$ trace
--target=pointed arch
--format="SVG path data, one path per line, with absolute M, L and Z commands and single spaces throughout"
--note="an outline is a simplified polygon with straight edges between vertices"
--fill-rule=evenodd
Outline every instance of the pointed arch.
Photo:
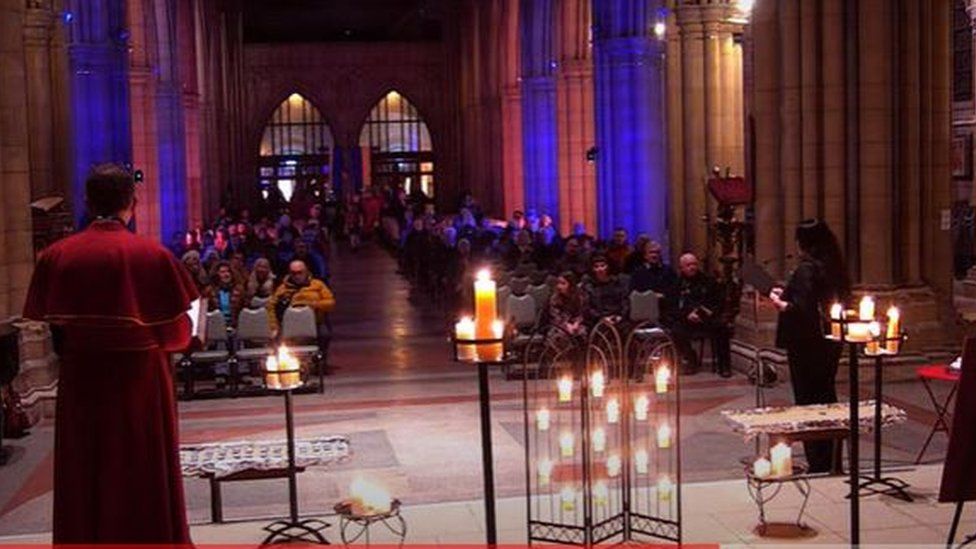
M 276 109 L 272 112 L 263 128 L 258 148 L 258 182 L 262 197 L 274 206 L 280 206 L 306 195 L 318 196 L 325 189 L 331 185 L 331 172 L 334 138 L 331 129 L 319 109 L 301 93 L 294 91 L 281 101 Z
M 369 166 L 369 172 L 363 175 L 365 183 L 388 184 L 392 186 L 401 186 L 409 193 L 421 191 L 431 198 L 434 192 L 434 154 L 433 143 L 428 126 L 413 103 L 397 90 L 391 88 L 377 102 L 370 111 L 360 131 L 359 145 L 369 160 L 363 164 Z

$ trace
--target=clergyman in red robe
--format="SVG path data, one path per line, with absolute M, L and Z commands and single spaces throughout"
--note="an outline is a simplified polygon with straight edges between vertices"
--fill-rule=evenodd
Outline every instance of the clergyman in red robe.
M 178 444 L 175 396 L 168 353 L 188 347 L 192 328 L 186 312 L 198 293 L 188 273 L 163 246 L 126 230 L 135 205 L 135 186 L 130 174 L 118 166 L 104 165 L 94 168 L 86 183 L 86 204 L 94 221 L 84 230 L 49 247 L 39 257 L 30 286 L 23 316 L 51 323 L 60 364 L 55 432 L 53 543 L 62 543 L 189 543 Z

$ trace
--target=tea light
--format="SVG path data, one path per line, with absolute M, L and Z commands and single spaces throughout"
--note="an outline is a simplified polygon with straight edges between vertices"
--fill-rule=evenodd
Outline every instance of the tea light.
M 647 420 L 649 407 L 649 398 L 644 394 L 638 396 L 635 400 L 634 408 L 635 418 L 640 421 L 644 421 Z
M 869 354 L 878 354 L 880 351 L 880 344 L 878 340 L 881 334 L 881 329 L 880 324 L 876 321 L 869 322 L 868 329 L 870 337 L 867 343 L 865 352 Z
M 559 442 L 560 444 L 561 456 L 566 457 L 572 457 L 574 452 L 574 444 L 575 442 L 573 432 L 563 432 L 560 437 Z
M 570 512 L 575 509 L 575 504 L 576 494 L 574 489 L 569 486 L 565 486 L 561 491 L 561 505 L 563 511 Z
M 608 477 L 613 478 L 617 477 L 620 473 L 622 466 L 621 457 L 615 454 L 608 457 L 606 464 L 607 473 Z
M 673 484 L 668 476 L 662 476 L 657 483 L 657 491 L 659 500 L 665 502 L 671 500 L 673 489 Z
M 593 397 L 600 398 L 603 396 L 605 388 L 605 377 L 602 370 L 598 370 L 593 372 L 590 379 L 591 389 Z
M 272 355 L 267 357 L 265 367 L 266 371 L 265 378 L 266 384 L 268 388 L 277 389 L 281 389 L 281 382 L 279 374 L 277 373 L 278 367 L 278 361 L 276 356 Z
M 573 380 L 568 376 L 562 376 L 557 383 L 558 391 L 558 398 L 559 402 L 569 402 L 572 398 L 572 392 Z
M 592 434 L 592 443 L 594 452 L 599 453 L 605 451 L 606 445 L 606 435 L 604 429 L 601 427 L 594 430 Z
M 872 296 L 863 296 L 859 304 L 859 319 L 863 322 L 869 322 L 875 319 L 875 303 Z
M 771 462 L 771 474 L 775 477 L 783 477 L 793 475 L 791 446 L 781 441 L 770 450 Z
M 635 467 L 638 474 L 648 474 L 648 468 L 649 460 L 647 451 L 643 449 L 640 449 L 635 452 Z
M 613 398 L 608 401 L 606 406 L 607 422 L 609 424 L 614 424 L 618 423 L 620 415 L 620 408 L 619 401 L 615 398 Z
M 664 364 L 657 368 L 655 375 L 656 387 L 656 393 L 662 394 L 667 392 L 671 374 L 669 367 L 665 364 Z
M 843 306 L 839 303 L 835 302 L 831 307 L 830 311 L 831 327 L 831 337 L 839 341 L 841 338 L 841 321 L 843 313 Z
M 887 311 L 886 349 L 889 353 L 898 354 L 900 343 L 900 310 L 896 307 L 892 306 Z
M 859 342 L 867 342 L 870 338 L 870 324 L 866 322 L 852 322 L 847 324 L 848 331 L 847 335 L 848 341 Z
M 457 340 L 471 340 L 475 339 L 475 325 L 474 320 L 470 317 L 463 317 L 455 324 L 455 335 Z M 459 344 L 457 351 L 458 359 L 462 361 L 474 361 L 476 358 L 475 344 Z
M 593 494 L 594 498 L 594 503 L 598 506 L 604 506 L 608 503 L 609 493 L 606 482 L 601 479 L 594 484 Z
M 764 457 L 758 457 L 753 465 L 753 474 L 756 478 L 761 479 L 768 478 L 771 474 L 771 468 L 772 466 L 770 461 Z
M 542 409 L 538 410 L 536 416 L 537 422 L 537 426 L 539 431 L 548 431 L 550 424 L 550 412 L 547 407 Z
M 550 483 L 553 466 L 553 462 L 549 459 L 544 459 L 539 461 L 537 467 L 538 471 L 539 483 L 541 485 L 547 485 Z
M 665 449 L 671 447 L 671 430 L 670 426 L 666 423 L 659 425 L 657 433 L 657 440 L 658 448 Z

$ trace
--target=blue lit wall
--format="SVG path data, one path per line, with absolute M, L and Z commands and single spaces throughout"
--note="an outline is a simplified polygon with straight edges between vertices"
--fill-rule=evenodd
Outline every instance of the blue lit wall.
M 599 235 L 608 237 L 617 225 L 626 228 L 632 237 L 641 232 L 646 232 L 663 244 L 667 241 L 667 175 L 664 112 L 664 43 L 653 35 L 654 23 L 662 19 L 663 0 L 593 0 L 595 108 L 597 148 L 597 190 Z
M 62 23 L 67 25 L 72 115 L 72 201 L 76 222 L 80 227 L 85 217 L 84 182 L 92 166 L 105 162 L 130 163 L 132 158 L 131 127 L 128 90 L 128 65 L 127 48 L 128 34 L 125 30 L 125 0 L 72 0 L 67 3 Z
M 553 0 L 521 0 L 519 28 L 520 34 L 524 191 L 525 209 L 548 214 L 558 223 L 559 203 L 556 112 L 556 100 L 553 53 Z
M 186 152 L 182 98 L 178 88 L 174 83 L 160 83 L 156 101 L 157 117 L 157 146 L 158 162 L 156 174 L 147 174 L 147 178 L 154 176 L 158 184 L 160 207 L 160 237 L 166 241 L 174 232 L 187 230 L 188 211 L 186 177 Z

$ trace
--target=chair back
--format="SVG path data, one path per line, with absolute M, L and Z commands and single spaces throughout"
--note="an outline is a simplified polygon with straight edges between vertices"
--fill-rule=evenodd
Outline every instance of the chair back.
M 286 309 L 282 321 L 281 337 L 283 341 L 298 341 L 309 340 L 313 341 L 317 340 L 318 335 L 315 315 L 314 310 L 306 306 L 297 306 Z
M 250 302 L 249 306 L 253 309 L 262 309 L 266 308 L 267 304 L 270 300 L 270 297 L 253 297 Z
M 228 338 L 227 328 L 227 324 L 222 312 L 219 310 L 213 310 L 206 313 L 206 342 L 208 346 L 227 342 Z
M 496 306 L 498 318 L 505 319 L 508 317 L 508 300 L 512 293 L 510 287 L 506 285 L 498 287 L 496 294 Z
M 543 308 L 548 304 L 551 293 L 551 289 L 548 285 L 544 284 L 534 285 L 529 287 L 527 293 L 534 299 L 537 310 Z
M 528 293 L 523 295 L 510 295 L 508 299 L 508 317 L 517 329 L 527 328 L 533 326 L 536 320 L 536 308 L 535 299 Z
M 271 340 L 271 327 L 268 312 L 262 308 L 260 309 L 245 309 L 241 310 L 238 317 L 237 332 L 237 337 L 240 342 L 251 342 L 263 344 Z
M 530 283 L 529 277 L 524 276 L 514 276 L 509 281 L 509 286 L 513 295 L 520 296 L 526 293 Z
M 630 305 L 630 320 L 637 322 L 642 322 L 647 321 L 655 323 L 659 321 L 659 295 L 650 289 L 643 292 L 634 291 L 629 294 Z

